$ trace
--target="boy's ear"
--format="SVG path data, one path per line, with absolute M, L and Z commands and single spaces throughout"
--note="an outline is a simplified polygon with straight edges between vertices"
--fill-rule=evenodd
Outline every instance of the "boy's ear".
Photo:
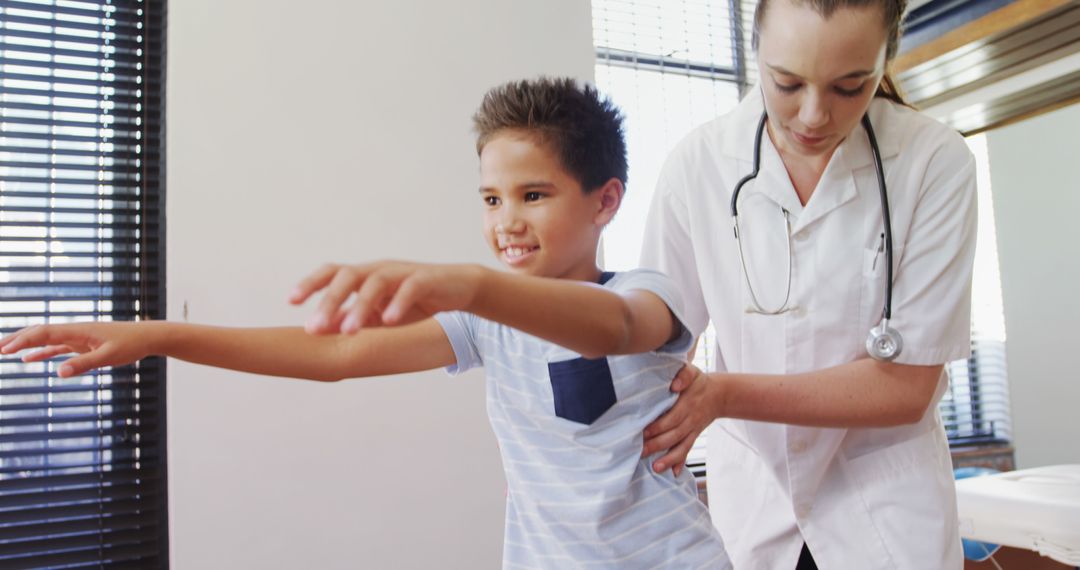
M 625 190 L 623 183 L 617 178 L 611 178 L 599 188 L 595 192 L 598 199 L 599 208 L 594 219 L 595 223 L 602 227 L 607 225 L 613 218 L 619 209 Z

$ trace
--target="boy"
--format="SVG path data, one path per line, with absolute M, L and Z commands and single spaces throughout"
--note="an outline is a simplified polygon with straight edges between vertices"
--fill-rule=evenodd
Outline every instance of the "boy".
M 327 265 L 300 283 L 290 301 L 300 304 L 318 290 L 326 290 L 305 331 L 297 328 L 229 329 L 162 322 L 80 324 L 33 327 L 0 339 L 2 354 L 37 346 L 46 347 L 23 358 L 37 361 L 68 352 L 82 353 L 60 365 L 60 376 L 72 376 L 94 367 L 124 364 L 153 354 L 261 374 L 330 381 L 447 367 L 453 374 L 482 364 L 487 370 L 488 411 L 500 445 L 508 486 L 504 556 L 504 567 L 559 568 L 730 568 L 727 557 L 689 474 L 655 473 L 642 455 L 642 429 L 672 405 L 675 397 L 668 388 L 695 337 L 683 326 L 674 286 L 660 274 L 642 270 L 616 274 L 600 272 L 595 261 L 601 230 L 617 212 L 625 189 L 626 163 L 620 113 L 593 89 L 568 80 L 541 79 L 507 84 L 489 92 L 473 119 L 478 135 L 485 239 L 510 272 L 498 272 L 478 266 L 383 262 L 360 266 Z

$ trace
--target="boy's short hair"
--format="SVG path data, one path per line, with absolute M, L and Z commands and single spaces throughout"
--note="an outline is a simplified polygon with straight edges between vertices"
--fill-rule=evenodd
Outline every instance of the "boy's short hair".
M 572 78 L 541 78 L 508 82 L 488 91 L 473 118 L 478 155 L 493 137 L 502 130 L 520 130 L 537 136 L 537 143 L 547 145 L 556 153 L 566 171 L 576 178 L 586 193 L 595 190 L 612 178 L 617 178 L 625 185 L 627 181 L 626 146 L 622 127 L 623 117 L 617 106 L 588 84 L 580 84 Z

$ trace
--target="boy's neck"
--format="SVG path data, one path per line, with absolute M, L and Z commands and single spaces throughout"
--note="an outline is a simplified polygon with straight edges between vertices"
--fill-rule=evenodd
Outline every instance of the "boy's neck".
M 578 280 L 593 283 L 599 283 L 603 272 L 599 269 L 594 260 L 593 262 L 579 269 L 574 270 L 561 278 L 565 279 Z

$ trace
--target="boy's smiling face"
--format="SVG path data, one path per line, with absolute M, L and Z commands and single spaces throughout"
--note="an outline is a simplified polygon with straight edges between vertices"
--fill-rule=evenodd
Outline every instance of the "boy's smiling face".
M 508 130 L 493 136 L 484 146 L 480 156 L 480 192 L 484 208 L 483 229 L 485 238 L 496 255 L 511 271 L 534 276 L 596 281 L 600 273 L 596 263 L 596 253 L 601 230 L 617 210 L 623 187 L 616 180 L 617 194 L 612 205 L 612 183 L 585 195 L 579 182 L 567 172 L 556 154 L 527 132 Z

